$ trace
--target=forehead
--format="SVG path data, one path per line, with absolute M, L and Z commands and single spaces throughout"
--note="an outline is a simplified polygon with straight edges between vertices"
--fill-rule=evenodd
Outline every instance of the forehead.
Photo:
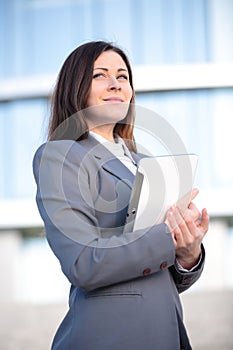
M 94 63 L 94 67 L 111 68 L 111 67 L 114 68 L 118 69 L 119 68 L 123 68 L 127 70 L 127 67 L 124 61 L 121 56 L 117 53 L 113 51 L 109 50 L 104 52 L 98 57 Z

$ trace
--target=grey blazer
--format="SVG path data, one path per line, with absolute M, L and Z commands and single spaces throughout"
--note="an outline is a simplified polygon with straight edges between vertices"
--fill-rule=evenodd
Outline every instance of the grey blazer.
M 45 226 L 47 239 L 54 253 L 59 260 L 63 272 L 71 283 L 69 302 L 69 309 L 54 338 L 52 350 L 168 350 L 191 349 L 182 319 L 182 308 L 179 297 L 179 293 L 189 288 L 199 277 L 202 271 L 204 262 L 204 248 L 202 252 L 202 260 L 194 272 L 181 272 L 175 268 L 175 249 L 171 235 L 166 224 L 156 225 L 144 230 L 123 234 L 123 231 L 129 199 L 134 179 L 133 174 L 99 142 L 90 136 L 86 139 L 78 142 L 67 140 L 47 142 L 36 151 L 33 163 L 34 174 L 37 185 L 37 205 Z M 143 156 L 132 154 L 136 162 Z

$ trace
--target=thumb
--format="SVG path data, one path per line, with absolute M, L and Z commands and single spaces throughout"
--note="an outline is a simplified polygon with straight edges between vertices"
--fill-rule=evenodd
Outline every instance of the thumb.
M 198 188 L 194 188 L 191 193 L 191 197 L 190 201 L 193 201 L 191 200 L 195 199 L 199 192 L 199 189 Z

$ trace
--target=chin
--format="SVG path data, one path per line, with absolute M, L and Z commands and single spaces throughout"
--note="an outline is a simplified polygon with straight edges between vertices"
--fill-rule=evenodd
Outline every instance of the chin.
M 88 107 L 85 112 L 87 118 L 96 126 L 105 125 L 103 124 L 117 123 L 121 121 L 126 117 L 129 107 L 129 103 L 107 103 L 105 104 L 104 104 Z

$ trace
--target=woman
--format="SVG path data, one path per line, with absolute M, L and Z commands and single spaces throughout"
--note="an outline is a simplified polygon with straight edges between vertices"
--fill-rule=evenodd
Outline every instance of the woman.
M 52 350 L 142 350 L 168 350 L 191 349 L 182 319 L 182 310 L 178 293 L 188 289 L 199 277 L 203 269 L 204 259 L 204 250 L 201 242 L 208 229 L 208 217 L 206 209 L 202 210 L 202 217 L 192 202 L 184 214 L 178 208 L 172 207 L 167 214 L 166 222 L 144 230 L 123 234 L 125 219 L 137 163 L 141 157 L 136 151 L 133 135 L 134 112 L 133 108 L 134 96 L 131 67 L 123 51 L 109 43 L 99 41 L 85 44 L 73 51 L 65 62 L 59 75 L 53 98 L 52 111 L 48 142 L 39 148 L 34 158 L 34 173 L 38 189 L 37 194 L 37 202 L 40 213 L 44 221 L 48 241 L 54 253 L 59 260 L 63 272 L 71 283 L 69 302 L 69 309 L 54 338 Z M 192 197 L 198 195 L 195 190 Z

